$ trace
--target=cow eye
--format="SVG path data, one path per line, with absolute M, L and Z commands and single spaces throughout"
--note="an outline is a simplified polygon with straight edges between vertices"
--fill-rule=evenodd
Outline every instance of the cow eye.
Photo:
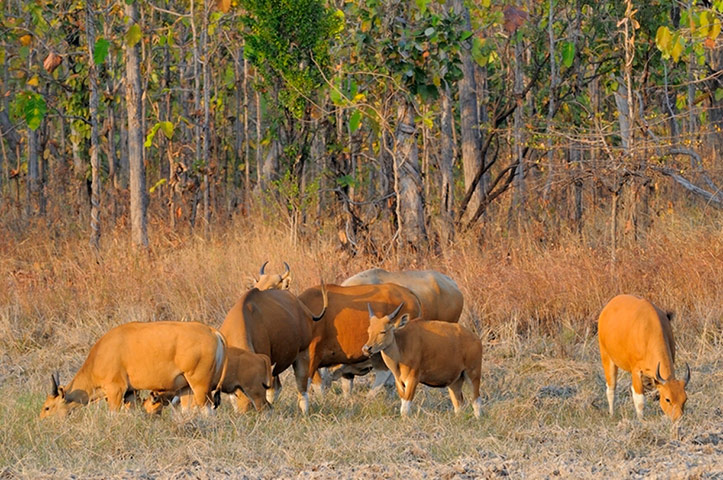
M 670 400 L 671 399 L 667 398 L 665 399 L 667 403 L 670 403 Z

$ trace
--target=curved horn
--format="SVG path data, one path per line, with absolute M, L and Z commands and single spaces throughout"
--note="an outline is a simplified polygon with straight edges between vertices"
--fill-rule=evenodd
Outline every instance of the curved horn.
M 327 309 L 328 305 L 328 297 L 326 288 L 324 283 L 322 279 L 321 288 L 321 289 L 323 300 L 323 307 L 319 315 L 316 315 L 312 314 L 312 320 L 315 321 L 319 321 L 324 315 Z
M 684 378 L 684 386 L 687 387 L 688 383 L 689 383 L 691 374 L 690 369 L 688 363 L 686 363 L 686 374 Z
M 656 376 L 655 380 L 659 383 L 661 384 L 665 384 L 666 382 L 660 375 L 660 361 L 657 366 L 656 372 Z
M 404 302 L 402 302 L 392 313 L 388 315 L 389 322 L 390 321 L 392 321 L 397 315 L 400 311 L 404 305 Z
M 54 374 L 51 374 L 52 386 L 50 392 L 51 396 L 57 396 L 58 394 L 58 383 Z
M 260 269 L 260 275 L 264 275 L 265 273 L 265 268 L 269 261 L 265 261 L 262 265 Z
M 285 268 L 285 272 L 281 275 L 282 279 L 284 279 L 288 277 L 290 273 L 290 268 L 286 261 L 283 262 Z
M 375 315 L 371 306 L 370 303 L 367 303 L 369 316 L 371 318 L 375 316 Z

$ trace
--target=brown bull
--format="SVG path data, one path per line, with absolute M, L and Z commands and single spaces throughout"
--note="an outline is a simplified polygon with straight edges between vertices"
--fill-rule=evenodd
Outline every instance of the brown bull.
M 273 380 L 271 363 L 267 355 L 250 352 L 234 347 L 227 348 L 228 366 L 219 392 L 235 396 L 237 401 L 233 405 L 235 410 L 248 411 L 249 398 L 258 412 L 270 406 L 266 397 L 266 390 L 271 387 Z M 176 398 L 183 408 L 191 401 L 190 391 L 186 389 L 180 392 L 158 392 L 152 391 L 142 404 L 148 414 L 160 414 L 164 406 L 174 403 Z
M 177 391 L 189 386 L 192 395 L 190 403 L 196 407 L 205 407 L 209 411 L 213 396 L 212 392 L 220 387 L 227 366 L 226 345 L 223 337 L 217 330 L 197 322 L 162 322 L 140 323 L 133 322 L 113 328 L 97 341 L 90 351 L 85 361 L 71 382 L 64 387 L 58 385 L 59 379 L 53 376 L 51 393 L 45 401 L 40 414 L 41 418 L 55 415 L 65 416 L 74 408 L 105 397 L 111 410 L 118 410 L 126 397 L 138 390 Z
M 674 421 L 682 416 L 687 398 L 685 389 L 690 378 L 690 370 L 686 363 L 687 372 L 684 380 L 676 380 L 674 371 L 675 351 L 675 342 L 670 324 L 671 314 L 664 312 L 648 301 L 631 295 L 619 295 L 614 298 L 603 308 L 598 321 L 598 331 L 601 359 L 606 378 L 609 413 L 613 416 L 613 411 L 618 368 L 631 372 L 632 378 L 632 393 L 635 409 L 639 419 L 643 418 L 644 402 L 643 376 L 652 379 L 659 393 L 661 407 L 665 414 Z
M 312 323 L 325 315 L 325 300 L 321 299 L 320 303 L 315 311 L 320 311 L 320 315 L 314 315 L 305 304 L 287 290 L 272 290 L 261 291 L 253 287 L 234 305 L 227 315 L 220 329 L 230 346 L 261 354 L 267 355 L 273 365 L 274 387 L 266 395 L 274 400 L 278 396 L 281 386 L 278 375 L 293 365 L 299 397 L 299 406 L 303 413 L 308 413 L 308 397 L 307 393 L 309 354 L 309 345 L 312 338 Z M 239 395 L 239 405 L 243 397 Z M 247 408 L 240 404 L 242 410 Z
M 480 387 L 482 346 L 479 338 L 469 330 L 458 324 L 445 322 L 417 320 L 409 323 L 409 315 L 405 314 L 395 321 L 399 308 L 390 314 L 379 318 L 369 305 L 369 318 L 368 339 L 363 349 L 368 356 L 380 352 L 385 363 L 394 376 L 397 390 L 401 399 L 401 415 L 408 415 L 419 382 L 432 387 L 448 387 L 455 413 L 459 413 L 463 404 L 462 385 L 466 379 L 472 386 L 474 415 L 479 418 L 481 410 Z
M 421 318 L 425 320 L 436 320 L 450 322 L 458 322 L 464 305 L 464 299 L 461 291 L 454 280 L 448 276 L 433 270 L 415 271 L 389 272 L 380 268 L 373 268 L 357 274 L 345 280 L 341 285 L 348 286 L 370 284 L 392 283 L 405 287 L 418 297 L 421 307 Z M 345 367 L 335 368 L 333 378 L 342 377 L 342 391 L 348 395 L 353 388 L 354 366 Z M 392 379 L 391 374 L 384 370 L 375 369 L 375 381 L 369 395 L 374 395 L 380 391 L 385 383 L 389 384 Z
M 309 346 L 309 375 L 313 376 L 319 368 L 339 364 L 354 364 L 368 360 L 361 350 L 368 337 L 369 316 L 367 312 L 367 304 L 380 311 L 384 310 L 389 311 L 403 303 L 402 312 L 417 317 L 421 309 L 417 297 L 406 288 L 393 284 L 383 284 L 381 285 L 365 285 L 346 287 L 335 285 L 325 285 L 329 297 L 325 315 L 320 320 L 313 324 L 312 339 Z M 321 287 L 317 286 L 304 291 L 298 298 L 312 310 L 318 310 L 323 303 Z M 380 356 L 375 356 L 376 367 L 385 368 Z

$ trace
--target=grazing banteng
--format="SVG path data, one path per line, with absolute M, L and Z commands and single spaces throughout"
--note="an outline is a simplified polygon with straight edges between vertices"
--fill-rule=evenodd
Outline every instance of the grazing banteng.
M 605 372 L 609 410 L 611 417 L 613 413 L 618 368 L 631 372 L 632 378 L 632 393 L 635 409 L 639 419 L 643 418 L 644 402 L 643 375 L 652 379 L 660 395 L 660 405 L 665 414 L 674 421 L 682 416 L 687 398 L 685 389 L 690 378 L 690 370 L 686 363 L 687 372 L 684 380 L 676 380 L 674 372 L 675 344 L 670 322 L 672 315 L 662 311 L 649 301 L 630 295 L 619 295 L 614 298 L 603 308 L 598 321 L 598 333 L 602 366 Z
M 459 320 L 464 304 L 464 299 L 462 293 L 454 280 L 448 276 L 433 270 L 415 271 L 389 272 L 380 268 L 373 268 L 357 274 L 345 280 L 341 285 L 346 286 L 389 283 L 400 285 L 408 289 L 418 297 L 421 307 L 420 317 L 424 320 L 437 320 L 455 323 Z M 342 388 L 345 393 L 352 392 L 354 374 L 352 366 L 336 368 L 334 378 L 342 377 Z M 370 395 L 378 393 L 382 388 L 383 384 L 391 384 L 391 374 L 385 370 L 376 370 L 374 383 Z
M 71 382 L 64 387 L 58 385 L 59 380 L 55 375 L 52 379 L 52 389 L 41 410 L 40 418 L 56 415 L 65 416 L 74 408 L 105 397 L 111 410 L 119 410 L 124 398 L 139 390 L 174 391 L 189 387 L 192 393 L 192 406 L 209 408 L 215 390 L 219 388 L 224 375 L 227 363 L 225 339 L 217 330 L 197 322 L 162 322 L 140 323 L 134 322 L 115 327 L 98 340 L 91 349 L 85 361 Z
M 271 387 L 273 380 L 271 363 L 267 355 L 250 352 L 234 347 L 227 348 L 228 366 L 219 392 L 235 396 L 237 401 L 233 404 L 235 410 L 248 411 L 249 398 L 258 412 L 270 406 L 266 397 L 266 390 Z M 190 401 L 190 393 L 187 388 L 180 392 L 158 392 L 152 391 L 143 403 L 144 409 L 150 414 L 160 414 L 163 406 L 174 403 L 175 396 L 183 407 Z
M 270 290 L 260 291 L 256 288 L 251 288 L 230 310 L 219 330 L 224 334 L 229 346 L 236 347 L 252 352 L 267 355 L 274 366 L 273 370 L 274 382 L 273 388 L 266 393 L 271 402 L 278 396 L 281 386 L 278 377 L 284 370 L 293 365 L 298 391 L 298 404 L 303 413 L 308 413 L 308 389 L 309 344 L 312 338 L 312 324 L 324 315 L 326 308 L 326 295 L 324 290 L 323 298 L 318 308 L 319 315 L 315 315 L 294 295 L 287 290 Z M 245 400 L 243 395 L 238 395 L 241 410 L 247 409 L 240 404 Z
M 379 318 L 369 305 L 369 320 L 368 339 L 362 350 L 369 356 L 381 351 L 383 360 L 394 376 L 397 390 L 401 399 L 400 414 L 408 415 L 416 388 L 420 382 L 430 387 L 448 387 L 455 413 L 459 413 L 464 402 L 461 388 L 466 378 L 472 386 L 474 416 L 479 417 L 481 412 L 480 385 L 482 348 L 480 340 L 469 330 L 455 323 L 419 320 L 409 322 L 409 314 L 404 314 L 395 322 L 399 307 L 390 314 Z

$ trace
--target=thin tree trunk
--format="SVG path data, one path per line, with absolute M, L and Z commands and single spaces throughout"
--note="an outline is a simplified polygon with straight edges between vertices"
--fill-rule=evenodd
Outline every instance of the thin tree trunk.
M 139 247 L 148 248 L 147 224 L 147 208 L 146 177 L 143 156 L 143 137 L 141 113 L 142 109 L 142 99 L 139 50 L 137 44 L 132 46 L 126 44 L 126 77 L 125 81 L 128 124 L 128 156 L 130 171 L 130 201 L 131 235 L 133 244 Z M 125 12 L 129 20 L 129 28 L 138 22 L 138 9 L 137 2 L 125 3 Z
M 553 0 L 549 0 L 548 17 L 548 48 L 550 60 L 550 90 L 547 117 L 546 131 L 547 165 L 548 170 L 543 193 L 545 200 L 549 197 L 553 179 L 554 165 L 554 154 L 552 146 L 552 137 L 553 121 L 555 110 L 555 104 L 558 80 L 557 75 L 557 67 L 555 51 L 554 18 L 554 4 Z
M 523 93 L 523 50 L 522 39 L 518 39 L 514 45 L 515 56 L 514 69 L 514 94 L 516 103 L 516 107 L 513 116 L 514 157 L 516 158 L 517 163 L 515 179 L 515 194 L 511 213 L 521 219 L 524 217 L 524 206 L 526 198 L 525 185 L 525 165 L 523 157 L 523 135 L 522 130 L 524 102 Z
M 424 212 L 423 186 L 419 168 L 419 162 L 413 106 L 409 100 L 402 100 L 398 108 L 394 163 L 398 218 L 400 230 L 400 243 L 403 248 L 410 248 L 414 250 L 423 250 L 427 243 Z
M 92 247 L 98 249 L 100 245 L 101 228 L 100 217 L 100 196 L 101 188 L 98 128 L 98 98 L 97 67 L 94 60 L 93 50 L 95 43 L 95 8 L 94 1 L 88 0 L 86 4 L 86 32 L 88 47 L 89 85 L 90 91 L 89 108 L 91 128 L 90 137 L 90 152 L 92 182 L 91 187 L 91 217 L 90 222 L 91 232 L 89 242 Z
M 203 56 L 202 66 L 204 115 L 203 120 L 203 132 L 202 159 L 205 166 L 203 178 L 203 202 L 205 226 L 205 235 L 209 236 L 210 222 L 211 218 L 210 201 L 209 169 L 210 169 L 209 155 L 210 129 L 210 97 L 209 60 L 208 37 L 208 17 L 209 9 L 208 2 L 204 0 L 203 23 L 201 35 L 201 49 Z
M 257 175 L 257 188 L 260 192 L 264 192 L 266 188 L 265 182 L 263 180 L 263 176 L 264 164 L 261 146 L 262 138 L 261 130 L 262 132 L 262 111 L 261 98 L 259 92 L 255 91 L 256 115 L 256 145 L 255 152 Z
M 447 85 L 444 90 L 441 97 L 441 146 L 439 167 L 441 176 L 440 201 L 440 209 L 444 224 L 445 234 L 448 240 L 452 240 L 454 232 L 453 230 L 454 186 L 453 172 L 454 154 L 454 145 L 452 135 L 452 105 L 450 87 Z
M 476 94 L 475 65 L 471 55 L 471 43 L 464 42 L 460 51 L 462 62 L 463 78 L 458 82 L 460 110 L 460 124 L 462 148 L 462 160 L 465 186 L 466 190 L 470 188 L 476 174 L 480 169 L 482 160 L 480 155 L 481 145 L 479 126 L 477 94 Z M 484 187 L 483 182 L 478 182 L 473 195 L 468 204 L 467 211 L 474 212 L 484 196 Z M 472 30 L 470 20 L 469 11 L 462 0 L 453 0 L 453 10 L 463 16 L 466 30 Z

